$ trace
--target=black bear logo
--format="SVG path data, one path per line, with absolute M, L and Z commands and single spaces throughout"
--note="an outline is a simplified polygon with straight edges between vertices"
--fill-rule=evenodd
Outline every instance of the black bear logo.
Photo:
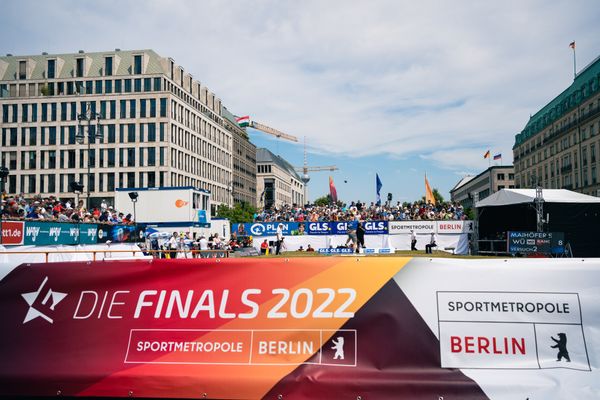
M 565 333 L 558 333 L 559 340 L 558 338 L 558 340 L 553 337 L 550 338 L 556 343 L 556 344 L 550 347 L 553 348 L 558 348 L 557 361 L 561 361 L 563 357 L 565 358 L 567 362 L 571 362 L 569 355 L 566 344 L 567 344 L 567 337 Z

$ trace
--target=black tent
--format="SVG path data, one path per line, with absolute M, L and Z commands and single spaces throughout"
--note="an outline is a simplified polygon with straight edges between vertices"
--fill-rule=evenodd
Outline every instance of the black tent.
M 574 257 L 600 257 L 600 198 L 593 197 L 562 189 L 542 189 L 544 219 L 550 218 L 548 223 L 544 225 L 544 230 L 548 232 L 564 232 L 566 243 L 570 244 Z M 494 239 L 508 231 L 537 231 L 537 217 L 535 201 L 536 195 L 536 189 L 504 189 L 477 203 L 479 239 Z

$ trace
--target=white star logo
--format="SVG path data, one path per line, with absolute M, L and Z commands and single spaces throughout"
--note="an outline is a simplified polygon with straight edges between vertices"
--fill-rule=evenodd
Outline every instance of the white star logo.
M 32 305 L 43 295 L 42 291 L 48 279 L 46 276 L 44 280 L 37 291 L 22 294 L 22 296 L 30 307 L 29 308 L 24 320 L 23 323 L 24 324 L 38 317 L 40 317 L 53 324 L 53 319 L 48 316 L 37 309 Z M 51 289 L 47 289 L 47 292 L 41 301 L 42 305 L 46 306 L 49 310 L 54 311 L 56 305 L 65 298 L 68 294 L 54 291 Z M 51 305 L 47 304 L 51 298 Z

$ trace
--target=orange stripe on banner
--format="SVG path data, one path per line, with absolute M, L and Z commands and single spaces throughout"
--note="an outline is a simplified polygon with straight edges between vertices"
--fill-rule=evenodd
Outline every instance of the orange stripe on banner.
M 136 397 L 190 397 L 201 398 L 204 393 L 210 398 L 233 399 L 260 399 L 279 381 L 316 353 L 349 318 L 314 318 L 312 311 L 330 297 L 327 293 L 318 294 L 316 289 L 333 289 L 335 296 L 330 304 L 322 312 L 333 312 L 339 309 L 349 297 L 343 290 L 341 294 L 337 289 L 348 288 L 356 290 L 356 298 L 346 312 L 356 312 L 412 258 L 332 258 L 326 261 L 321 258 L 307 259 L 265 260 L 262 268 L 266 283 L 260 288 L 264 291 L 279 288 L 289 289 L 290 294 L 312 292 L 313 304 L 306 318 L 294 318 L 290 316 L 290 298 L 277 312 L 287 312 L 287 318 L 274 318 L 269 313 L 282 301 L 283 295 L 270 296 L 268 300 L 261 304 L 259 314 L 253 319 L 234 319 L 220 326 L 218 331 L 199 332 L 195 338 L 203 341 L 222 340 L 225 334 L 242 343 L 252 342 L 256 346 L 258 341 L 278 343 L 300 342 L 312 345 L 312 353 L 287 354 L 279 358 L 259 353 L 255 346 L 252 350 L 253 363 L 260 363 L 264 365 L 147 364 L 143 364 L 113 374 L 84 391 L 79 395 L 114 395 L 116 390 L 132 390 Z M 179 356 L 172 353 L 156 359 L 152 362 L 177 362 Z M 306 308 L 306 296 L 297 296 L 296 310 L 302 313 Z M 300 275 L 305 275 L 300 281 L 290 277 Z M 268 365 L 280 361 L 288 365 Z M 233 354 L 231 360 L 240 361 Z M 324 268 L 331 260 L 336 260 Z

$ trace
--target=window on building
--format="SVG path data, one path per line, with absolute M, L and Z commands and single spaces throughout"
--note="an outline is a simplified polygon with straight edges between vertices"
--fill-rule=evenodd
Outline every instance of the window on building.
M 22 104 L 22 122 L 28 122 L 28 104 Z
M 113 81 L 111 80 L 105 80 L 104 84 L 105 88 L 105 93 L 107 94 L 111 94 L 113 90 Z
M 76 77 L 83 77 L 84 75 L 84 58 L 77 58 L 76 61 Z
M 140 118 L 146 118 L 146 106 L 147 100 L 145 99 L 141 99 L 140 102 Z
M 160 101 L 160 117 L 166 117 L 167 115 L 167 98 L 161 98 Z
M 136 118 L 136 100 L 130 100 L 130 118 Z
M 135 148 L 128 148 L 127 151 L 127 166 L 132 167 L 136 166 L 135 165 Z
M 161 91 L 161 78 L 159 77 L 155 78 L 154 79 L 154 91 Z
M 150 115 L 148 115 L 152 118 L 155 118 L 156 116 L 156 99 L 149 99 L 150 107 Z
M 47 63 L 47 78 L 50 79 L 54 79 L 56 74 L 55 67 L 56 69 L 56 60 L 48 60 Z
M 113 57 L 111 56 L 107 56 L 109 57 L 105 57 L 105 76 L 112 76 L 113 74 Z
M 134 59 L 133 73 L 137 75 L 140 74 L 142 74 L 142 55 L 136 55 L 135 54 Z
M 146 150 L 148 150 L 148 161 L 147 165 L 150 166 L 155 166 L 156 162 L 156 150 L 154 147 L 150 147 Z
M 150 92 L 152 89 L 151 84 L 152 82 L 151 78 L 144 78 L 144 92 Z
M 135 142 L 135 124 L 128 124 L 128 142 L 131 143 Z
M 19 61 L 19 80 L 23 80 L 27 79 L 27 61 L 23 60 L 24 61 Z
M 135 79 L 134 82 L 134 92 L 141 92 L 142 90 L 142 80 L 140 79 Z
M 122 80 L 118 79 L 114 81 L 114 92 L 117 93 L 121 93 L 122 91 Z
M 85 93 L 88 94 L 93 94 L 93 81 L 86 81 L 85 84 Z

